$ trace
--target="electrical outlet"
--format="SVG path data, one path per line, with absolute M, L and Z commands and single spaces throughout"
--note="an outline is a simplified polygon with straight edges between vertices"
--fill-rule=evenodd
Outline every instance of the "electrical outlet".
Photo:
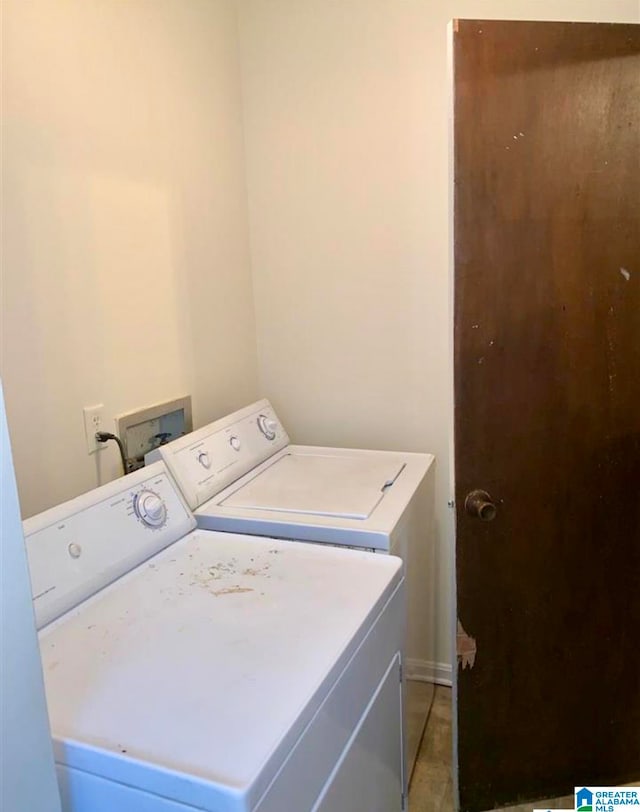
M 96 432 L 103 430 L 103 411 L 104 407 L 102 403 L 97 405 L 84 407 L 83 410 L 84 423 L 87 451 L 89 455 L 93 454 L 102 448 L 104 444 L 98 443 L 95 437 Z

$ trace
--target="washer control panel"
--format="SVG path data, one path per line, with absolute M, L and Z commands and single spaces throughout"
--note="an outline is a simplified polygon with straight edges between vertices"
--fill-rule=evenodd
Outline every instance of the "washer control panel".
M 190 507 L 195 509 L 288 444 L 289 439 L 268 400 L 262 400 L 159 448 L 161 456 L 180 487 Z
M 157 462 L 23 522 L 37 626 L 40 628 L 55 619 L 162 549 L 181 538 L 195 527 L 195 521 L 162 462 Z

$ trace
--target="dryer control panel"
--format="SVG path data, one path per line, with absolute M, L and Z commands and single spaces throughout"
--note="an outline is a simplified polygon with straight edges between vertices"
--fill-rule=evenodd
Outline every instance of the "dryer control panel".
M 41 628 L 195 528 L 195 520 L 161 461 L 26 520 L 23 524 L 37 628 Z
M 252 469 L 289 444 L 289 439 L 268 400 L 261 400 L 159 448 L 158 452 L 177 482 L 191 509 L 197 508 Z

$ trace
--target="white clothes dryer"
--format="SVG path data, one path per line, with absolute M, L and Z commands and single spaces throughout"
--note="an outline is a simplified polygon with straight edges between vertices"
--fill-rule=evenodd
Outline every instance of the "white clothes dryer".
M 268 400 L 262 400 L 159 448 L 154 455 L 165 461 L 202 528 L 342 546 L 398 555 L 405 561 L 407 584 L 406 696 L 407 774 L 411 775 L 433 695 L 435 627 L 434 619 L 434 458 L 431 454 L 317 447 L 293 445 Z
M 390 812 L 403 810 L 401 653 L 405 589 L 399 558 L 200 530 L 163 463 L 156 463 L 24 522 L 24 528 L 56 763 L 64 812 L 250 812 Z

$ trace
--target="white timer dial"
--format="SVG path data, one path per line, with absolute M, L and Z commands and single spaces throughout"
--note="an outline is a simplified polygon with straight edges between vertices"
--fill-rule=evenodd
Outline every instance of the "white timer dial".
M 277 422 L 263 414 L 260 414 L 257 419 L 257 424 L 259 429 L 266 439 L 270 440 L 274 440 L 276 436 L 276 430 L 278 426 Z
M 167 514 L 167 509 L 165 503 L 159 495 L 152 491 L 144 489 L 135 495 L 133 501 L 133 506 L 135 514 L 142 522 L 146 526 L 152 528 L 157 528 L 162 526 L 166 520 Z

